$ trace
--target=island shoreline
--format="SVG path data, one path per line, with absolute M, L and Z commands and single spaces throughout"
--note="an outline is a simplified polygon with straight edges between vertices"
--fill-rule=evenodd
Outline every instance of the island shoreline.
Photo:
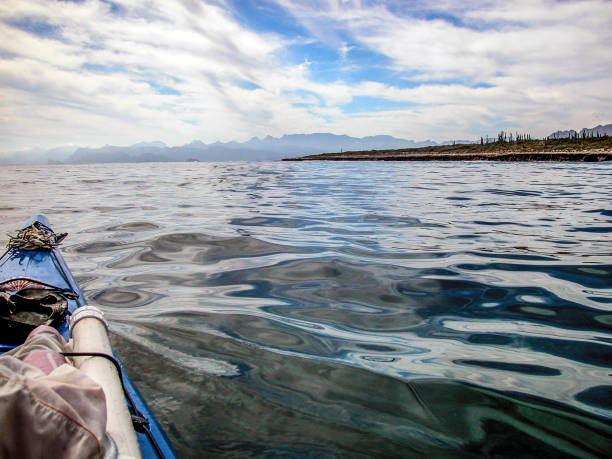
M 286 158 L 282 161 L 495 161 L 518 162 L 549 162 L 553 161 L 562 162 L 597 162 L 612 161 L 612 152 L 608 150 L 580 150 L 576 151 L 539 151 L 523 152 L 519 151 L 487 152 L 450 153 L 430 152 L 412 152 L 390 151 L 327 153 L 294 158 Z
M 502 131 L 498 136 L 497 142 L 481 138 L 480 143 L 456 143 L 414 148 L 350 151 L 316 154 L 292 158 L 285 158 L 286 161 L 303 161 L 316 160 L 339 161 L 498 161 L 529 162 L 534 161 L 593 162 L 612 161 L 612 137 L 606 133 L 602 135 L 581 137 L 576 134 L 570 137 L 558 138 L 531 139 L 529 135 L 508 136 Z

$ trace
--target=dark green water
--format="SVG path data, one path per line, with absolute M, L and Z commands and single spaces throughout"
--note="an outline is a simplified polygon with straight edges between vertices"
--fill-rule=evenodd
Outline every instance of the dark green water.
M 110 321 L 116 350 L 182 457 L 607 457 L 612 445 L 612 164 L 432 163 L 201 163 L 3 167 L 0 174 L 3 203 L 0 233 L 16 230 L 31 214 L 44 212 L 58 231 L 70 231 L 63 253 L 91 303 L 102 307 Z

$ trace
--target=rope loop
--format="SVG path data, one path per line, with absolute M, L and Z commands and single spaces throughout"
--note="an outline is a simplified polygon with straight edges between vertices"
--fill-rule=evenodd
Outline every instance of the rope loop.
M 69 233 L 64 233 L 56 234 L 44 225 L 40 226 L 35 223 L 27 227 L 17 231 L 16 235 L 14 236 L 9 235 L 9 241 L 7 245 L 7 249 L 32 250 L 50 250 L 59 246 L 68 234 Z

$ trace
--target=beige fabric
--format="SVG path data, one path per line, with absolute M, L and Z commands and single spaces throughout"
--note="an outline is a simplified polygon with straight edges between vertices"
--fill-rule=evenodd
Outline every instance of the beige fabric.
M 100 386 L 85 374 L 66 362 L 65 358 L 56 353 L 66 351 L 66 343 L 56 331 L 49 327 L 39 327 L 31 334 L 23 345 L 0 356 L 0 457 L 31 458 L 90 458 L 103 457 L 112 449 L 106 436 L 106 403 L 104 393 Z

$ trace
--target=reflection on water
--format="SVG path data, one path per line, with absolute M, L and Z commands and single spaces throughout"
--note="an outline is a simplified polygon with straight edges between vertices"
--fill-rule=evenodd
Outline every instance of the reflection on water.
M 367 457 L 490 456 L 605 457 L 612 447 L 612 259 L 612 166 L 607 164 L 363 163 L 189 163 L 183 164 L 5 167 L 0 176 L 10 206 L 3 207 L 2 232 L 14 231 L 31 214 L 45 212 L 58 230 L 71 232 L 63 252 L 92 304 L 100 305 L 110 320 L 116 350 L 182 457 Z

